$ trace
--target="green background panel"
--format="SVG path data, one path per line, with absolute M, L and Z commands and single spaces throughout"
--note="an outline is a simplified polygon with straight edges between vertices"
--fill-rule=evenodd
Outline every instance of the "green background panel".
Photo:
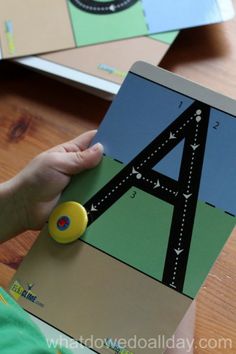
M 98 248 L 160 280 L 162 276 L 168 241 L 173 208 L 172 206 L 138 189 L 133 187 L 87 229 L 84 240 Z M 222 211 L 207 205 L 203 202 L 198 202 L 188 262 L 185 282 L 183 292 L 194 298 L 213 264 L 234 227 L 236 218 L 226 214 Z M 71 184 L 64 192 L 61 201 L 70 200 L 78 201 L 83 204 L 88 200 L 125 166 L 105 156 L 100 165 L 73 178 Z M 135 191 L 135 199 L 131 197 Z
M 90 244 L 108 253 L 130 265 L 159 280 L 162 279 L 164 265 L 170 229 L 173 207 L 165 202 L 154 197 L 136 188 L 132 188 L 88 228 L 83 239 Z M 135 197 L 131 197 L 134 191 L 136 192 Z
M 185 281 L 183 292 L 194 298 L 196 295 L 207 275 L 232 231 L 235 224 L 236 218 L 226 214 L 222 211 L 216 208 L 214 208 L 202 202 L 198 202 L 191 245 Z
M 179 31 L 173 31 L 171 32 L 165 32 L 152 35 L 149 35 L 149 37 L 158 41 L 159 41 L 163 42 L 167 44 L 172 44 L 176 38 L 179 33 Z
M 68 0 L 68 5 L 72 23 L 76 44 L 79 48 L 81 46 L 99 43 L 115 40 L 127 38 L 136 36 L 147 35 L 148 31 L 144 19 L 142 5 L 140 1 L 124 11 L 108 15 L 99 15 L 88 13 L 79 9 Z
M 132 188 L 88 228 L 83 239 L 87 242 L 102 250 L 127 263 L 160 280 L 162 279 L 163 270 L 173 208 L 172 206 L 136 188 Z M 109 158 L 104 157 L 102 163 L 94 169 L 85 172 L 74 178 L 68 188 L 64 191 L 62 201 L 71 200 L 78 201 L 83 204 L 88 200 L 116 174 L 125 166 Z M 136 192 L 135 198 L 130 197 Z

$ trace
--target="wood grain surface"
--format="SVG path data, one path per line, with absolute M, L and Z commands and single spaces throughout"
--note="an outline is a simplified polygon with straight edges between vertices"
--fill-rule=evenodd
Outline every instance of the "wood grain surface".
M 110 103 L 35 73 L 29 71 L 10 62 L 0 62 L 0 183 L 15 175 L 31 158 L 42 151 L 54 145 L 72 138 L 89 129 L 97 127 L 109 107 Z M 236 98 L 236 19 L 226 23 L 186 30 L 182 32 L 161 63 L 162 67 L 224 94 Z M 195 354 L 210 353 L 236 353 L 236 232 L 234 232 L 225 247 L 209 275 L 197 298 L 197 315 L 195 335 Z M 37 236 L 36 232 L 27 232 L 0 246 L 0 285 L 6 287 L 23 258 L 29 250 Z M 225 349 L 222 338 L 227 338 L 228 342 Z

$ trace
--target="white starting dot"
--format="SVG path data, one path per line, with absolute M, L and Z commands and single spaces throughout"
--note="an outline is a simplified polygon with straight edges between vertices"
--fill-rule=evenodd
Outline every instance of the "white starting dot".
M 141 179 L 142 177 L 142 176 L 139 172 L 136 176 L 137 179 Z

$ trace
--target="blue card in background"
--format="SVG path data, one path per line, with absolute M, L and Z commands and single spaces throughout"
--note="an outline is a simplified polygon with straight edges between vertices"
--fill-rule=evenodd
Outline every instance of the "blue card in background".
M 11 58 L 47 52 L 52 52 L 114 41 L 160 33 L 191 27 L 221 22 L 225 21 L 233 17 L 234 11 L 231 0 L 200 0 L 196 1 L 184 0 L 173 1 L 169 0 L 164 1 L 158 0 L 115 0 L 111 1 L 91 0 L 59 0 L 52 0 L 43 6 L 42 1 L 36 0 L 34 5 L 28 6 L 29 1 L 25 0 L 20 1 L 15 0 L 8 2 L 0 2 L 0 58 Z M 42 26 L 41 19 L 46 23 L 48 27 Z M 25 17 L 31 22 L 25 23 Z M 50 16 L 53 10 L 54 16 Z
M 142 0 L 146 21 L 148 25 L 150 33 L 167 31 L 216 23 L 225 21 L 231 19 L 234 15 L 234 9 L 231 0 L 200 0 L 196 1 L 182 0 L 175 1 L 169 0 L 162 1 L 158 0 Z
M 222 22 L 227 20 L 233 17 L 234 11 L 231 0 L 200 0 L 196 1 L 182 0 L 175 1 L 171 0 L 162 1 L 160 0 L 115 0 L 108 3 L 103 1 L 93 1 L 93 6 L 87 6 L 85 1 L 69 0 L 69 7 L 76 44 L 79 47 L 140 36 L 166 32 L 179 29 Z

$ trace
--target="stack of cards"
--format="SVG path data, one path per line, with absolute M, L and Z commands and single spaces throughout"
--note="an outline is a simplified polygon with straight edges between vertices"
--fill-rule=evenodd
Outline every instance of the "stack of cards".
M 230 19 L 234 14 L 231 0 L 200 0 L 196 2 L 190 2 L 186 0 L 175 2 L 168 0 L 164 2 L 159 0 L 115 0 L 111 1 L 91 0 L 36 0 L 31 3 L 26 0 L 11 0 L 0 3 L 0 58 L 8 58 L 25 57 L 16 60 L 20 63 L 83 86 L 83 87 L 106 96 L 116 94 L 130 67 L 136 60 L 143 60 L 152 64 L 157 65 L 175 39 L 180 29 L 219 22 Z M 38 57 L 30 55 L 40 54 Z

